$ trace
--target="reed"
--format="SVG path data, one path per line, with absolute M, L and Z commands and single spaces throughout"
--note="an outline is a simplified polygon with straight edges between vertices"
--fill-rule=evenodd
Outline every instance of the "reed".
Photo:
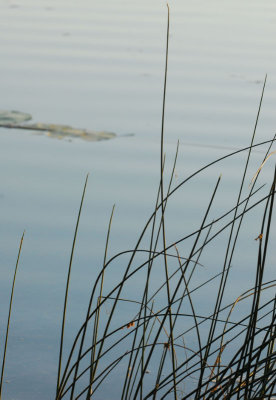
M 25 232 L 26 231 L 24 231 L 21 238 L 18 252 L 17 259 L 15 267 L 12 285 L 10 299 L 8 317 L 5 337 L 3 355 L 1 372 L 0 385 L 0 400 L 2 399 L 2 393 L 3 385 L 4 373 L 5 369 L 6 357 L 8 341 L 9 333 L 12 308 L 14 293 L 16 277 L 19 264 L 20 257 L 24 238 Z
M 265 269 L 271 245 L 270 240 L 273 214 L 276 178 L 276 168 L 272 175 L 270 185 L 257 187 L 259 175 L 267 160 L 274 153 L 270 150 L 276 138 L 260 143 L 254 143 L 266 84 L 265 77 L 253 132 L 249 146 L 226 155 L 202 167 L 174 186 L 174 176 L 179 150 L 178 143 L 172 170 L 167 172 L 165 163 L 164 136 L 165 107 L 169 40 L 169 7 L 168 16 L 160 150 L 160 176 L 156 199 L 152 212 L 138 238 L 135 246 L 108 258 L 108 246 L 112 229 L 113 207 L 108 228 L 102 269 L 93 283 L 85 317 L 73 341 L 68 355 L 64 360 L 63 349 L 68 293 L 75 245 L 87 181 L 86 179 L 77 220 L 68 271 L 63 312 L 56 393 L 56 400 L 119 398 L 123 400 L 138 399 L 269 399 L 276 395 L 275 354 L 274 345 L 276 337 L 276 316 L 275 279 L 265 281 Z M 174 196 L 183 196 L 183 189 L 187 183 L 212 166 L 222 164 L 240 153 L 247 154 L 240 180 L 237 184 L 237 195 L 232 207 L 218 214 L 216 218 L 211 217 L 222 179 L 220 175 L 215 180 L 198 228 L 172 242 L 168 241 L 166 233 L 166 213 L 169 202 Z M 258 235 L 255 239 L 257 250 L 256 255 L 250 253 L 252 269 L 251 273 L 255 280 L 254 286 L 245 289 L 243 293 L 227 302 L 226 294 L 229 284 L 229 277 L 235 275 L 239 280 L 239 272 L 233 266 L 233 258 L 238 256 L 241 249 L 239 245 L 240 233 L 247 219 L 252 217 L 256 208 L 262 209 L 262 217 L 255 224 Z M 224 250 L 220 272 L 209 273 L 208 279 L 194 280 L 200 268 L 204 268 L 203 256 L 211 247 L 215 252 L 219 237 L 224 239 Z M 266 152 L 248 189 L 246 185 L 252 150 L 257 148 L 265 148 Z M 118 259 L 121 263 L 121 277 L 111 290 L 105 290 L 105 279 Z M 132 299 L 124 296 L 129 285 L 143 270 L 145 278 L 144 284 L 139 287 L 139 297 Z M 134 307 L 132 317 L 122 315 L 121 311 L 123 303 Z M 205 300 L 207 285 L 212 285 L 215 302 Z M 116 381 L 116 395 L 107 393 L 105 385 Z M 208 311 L 202 313 L 198 298 L 203 300 Z M 108 304 L 110 308 L 109 315 L 105 314 L 104 307 Z M 5 358 L 2 369 L 1 389 L 2 385 Z M 159 278 L 159 285 L 156 284 L 156 272 Z M 243 312 L 236 312 L 243 305 Z M 163 179 L 166 173 L 169 179 Z
M 276 280 L 264 281 L 265 265 L 269 250 L 269 240 L 273 215 L 276 174 L 274 173 L 270 187 L 261 186 L 256 189 L 258 175 L 244 196 L 244 178 L 240 184 L 238 197 L 233 207 L 212 221 L 208 220 L 222 178 L 219 176 L 209 199 L 201 224 L 198 229 L 172 243 L 165 243 L 162 232 L 167 204 L 172 196 L 178 194 L 180 186 L 197 175 L 198 171 L 179 184 L 177 188 L 172 189 L 172 181 L 177 155 L 163 202 L 163 210 L 161 202 L 161 179 L 154 209 L 138 239 L 135 247 L 107 258 L 107 248 L 111 227 L 109 223 L 103 267 L 93 286 L 85 319 L 76 336 L 62 372 L 56 399 L 101 398 L 106 395 L 105 383 L 119 374 L 121 380 L 115 382 L 121 391 L 121 399 L 173 398 L 182 399 L 266 399 L 275 395 L 275 352 L 274 348 L 276 307 L 275 294 Z M 229 274 L 237 273 L 233 269 L 231 261 L 236 254 L 240 231 L 243 226 L 245 217 L 250 217 L 255 208 L 263 206 L 263 215 L 258 230 L 260 234 L 255 239 L 258 250 L 257 259 L 252 259 L 252 272 L 255 276 L 255 285 L 228 304 L 223 302 L 228 283 Z M 198 269 L 203 267 L 201 260 L 202 255 L 224 232 L 228 232 L 224 258 L 221 271 L 195 286 L 192 278 Z M 104 293 L 104 278 L 118 259 L 125 260 L 125 255 L 129 255 L 121 281 L 108 293 Z M 216 302 L 204 316 L 199 312 L 197 299 L 211 281 L 217 283 Z M 141 298 L 136 300 L 120 296 L 122 292 L 141 270 L 145 271 L 146 281 L 141 289 Z M 137 305 L 137 311 L 122 324 L 116 323 L 116 316 L 123 302 Z M 174 270 L 168 268 L 164 275 L 164 280 L 156 290 L 150 290 L 154 280 L 154 269 L 166 268 L 164 252 L 169 266 L 177 259 L 178 265 Z M 267 145 L 264 161 L 270 153 L 274 138 L 264 143 L 253 144 L 241 150 L 250 154 L 252 148 Z M 246 312 L 232 320 L 233 312 L 240 304 L 247 302 Z M 180 254 L 179 246 L 193 238 L 189 253 L 184 256 Z M 112 306 L 108 317 L 99 318 L 101 311 L 107 302 Z M 149 249 L 142 248 L 142 240 L 149 233 Z M 192 334 L 196 342 L 193 348 L 185 344 Z M 234 157 L 236 152 L 213 162 L 220 163 L 228 157 Z M 144 262 L 136 264 L 135 259 L 144 254 Z M 249 161 L 247 157 L 245 165 L 246 170 Z
M 160 164 L 160 180 L 156 203 L 152 213 L 140 235 L 134 248 L 117 254 L 108 260 L 105 253 L 104 264 L 101 272 L 94 283 L 85 320 L 75 338 L 64 369 L 56 399 L 100 398 L 105 383 L 119 370 L 120 379 L 116 385 L 121 388 L 121 399 L 136 399 L 159 398 L 190 399 L 271 398 L 275 390 L 275 355 L 274 351 L 275 329 L 275 300 L 274 295 L 266 302 L 262 302 L 262 293 L 275 288 L 275 280 L 263 282 L 265 263 L 267 256 L 275 192 L 275 173 L 268 191 L 260 199 L 259 192 L 263 187 L 255 189 L 259 173 L 267 160 L 272 155 L 271 148 L 275 138 L 263 143 L 254 144 L 267 77 L 265 77 L 250 146 L 216 160 L 197 171 L 172 189 L 172 185 L 178 152 L 178 145 L 168 185 L 165 190 L 164 177 L 165 164 L 164 147 L 164 128 L 169 39 L 169 8 L 168 10 L 167 38 L 161 131 Z M 221 175 L 216 182 L 199 229 L 172 243 L 167 243 L 165 218 L 167 205 L 171 197 L 179 194 L 179 189 L 201 172 L 215 164 L 223 163 L 227 157 L 233 157 L 240 152 L 247 152 L 236 201 L 232 208 L 213 221 L 208 220 L 221 180 Z M 264 210 L 257 240 L 259 248 L 255 271 L 255 286 L 227 305 L 223 304 L 229 276 L 244 219 L 260 204 Z M 225 253 L 221 271 L 196 287 L 192 285 L 194 272 L 199 268 L 202 254 L 224 231 L 228 231 L 225 246 Z M 201 290 L 213 280 L 217 282 L 217 291 L 215 304 L 208 315 L 202 315 L 198 312 L 195 297 L 200 297 Z M 108 293 L 103 296 L 103 279 L 115 261 L 129 255 L 121 281 Z M 261 165 L 252 179 L 249 192 L 245 195 L 245 186 L 252 149 L 267 145 L 267 150 Z M 141 299 L 133 300 L 121 296 L 123 290 L 141 269 L 146 271 L 146 279 L 141 291 Z M 116 316 L 122 302 L 135 303 L 138 308 L 136 313 L 122 324 L 116 324 Z M 252 302 L 247 314 L 238 320 L 231 321 L 232 313 L 239 303 L 251 298 Z M 160 271 L 164 267 L 164 280 L 155 292 L 150 291 L 156 265 Z M 107 301 L 111 304 L 110 314 L 99 330 L 99 312 Z M 178 247 L 193 237 L 193 242 L 187 255 L 181 256 Z M 187 347 L 184 338 L 193 331 L 197 344 L 194 348 Z M 233 341 L 235 350 L 224 364 L 223 358 Z M 179 266 L 171 274 L 169 264 L 176 258 Z M 141 253 L 145 254 L 145 260 L 137 266 L 135 261 Z M 142 248 L 142 242 L 149 233 L 148 249 Z M 154 305 L 160 305 L 160 297 L 162 302 L 161 310 Z M 184 328 L 187 319 L 190 328 Z

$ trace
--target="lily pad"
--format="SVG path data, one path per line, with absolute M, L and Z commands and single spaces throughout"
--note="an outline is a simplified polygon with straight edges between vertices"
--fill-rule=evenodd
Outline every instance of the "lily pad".
M 17 111 L 12 110 L 10 111 L 0 110 L 0 123 L 3 124 L 19 124 L 23 122 L 28 121 L 32 119 L 32 116 L 29 114 Z

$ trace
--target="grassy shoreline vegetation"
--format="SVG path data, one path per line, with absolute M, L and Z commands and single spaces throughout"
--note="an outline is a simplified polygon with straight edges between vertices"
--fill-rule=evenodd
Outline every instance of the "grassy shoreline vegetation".
M 75 229 L 67 277 L 62 320 L 55 399 L 101 399 L 106 398 L 139 399 L 271 399 L 276 396 L 275 339 L 276 300 L 275 295 L 276 280 L 271 278 L 267 281 L 266 270 L 270 258 L 276 176 L 276 170 L 271 172 L 271 181 L 266 185 L 259 185 L 258 179 L 266 162 L 273 153 L 272 148 L 275 137 L 261 143 L 254 143 L 266 82 L 265 78 L 251 141 L 247 147 L 222 157 L 199 169 L 176 185 L 174 179 L 178 153 L 178 144 L 172 169 L 167 171 L 164 143 L 164 128 L 169 36 L 169 12 L 168 8 L 167 38 L 160 148 L 160 179 L 153 211 L 140 234 L 134 247 L 109 257 L 108 247 L 112 230 L 113 207 L 108 228 L 102 269 L 93 283 L 86 313 L 69 352 L 64 351 L 64 338 L 66 334 L 66 315 L 75 247 L 88 178 L 85 182 Z M 202 219 L 197 229 L 173 242 L 167 238 L 167 210 L 172 198 L 185 195 L 186 184 L 214 165 L 219 166 L 230 159 L 235 163 L 235 156 L 244 154 L 244 165 L 236 188 L 236 198 L 231 208 L 223 210 L 213 219 L 213 210 L 223 177 L 217 176 L 202 212 Z M 239 252 L 248 253 L 252 269 L 253 286 L 245 288 L 239 296 L 233 295 L 230 302 L 224 301 L 232 294 L 228 283 L 239 279 L 239 272 L 233 265 L 233 259 L 239 257 Z M 219 272 L 209 271 L 209 277 L 200 281 L 194 279 L 205 265 L 202 259 L 205 253 L 216 254 L 218 244 L 223 250 Z M 3 355 L 1 377 L 0 400 L 2 396 L 4 372 L 15 281 L 23 240 L 23 234 L 20 245 L 13 281 Z M 256 208 L 260 218 L 254 222 L 257 231 L 249 232 L 249 241 L 255 243 L 256 251 L 247 250 L 246 244 L 239 245 L 241 231 L 250 218 L 254 218 Z M 117 280 L 111 290 L 105 288 L 105 281 L 115 262 L 121 264 Z M 254 149 L 264 149 L 264 156 L 255 167 L 256 176 L 250 176 L 249 167 Z M 129 283 L 137 282 L 138 295 L 135 299 L 125 296 Z M 209 284 L 214 295 L 214 301 L 206 297 L 204 290 Z M 110 381 L 115 383 L 114 390 L 107 396 L 105 389 Z M 161 281 L 155 281 L 156 271 Z M 131 313 L 124 311 L 127 306 Z

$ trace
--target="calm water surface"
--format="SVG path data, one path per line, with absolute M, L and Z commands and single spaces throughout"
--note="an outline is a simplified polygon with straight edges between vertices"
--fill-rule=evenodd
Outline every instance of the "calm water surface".
M 154 206 L 159 177 L 159 152 L 166 27 L 166 3 L 162 1 L 86 1 L 2 0 L 0 6 L 0 47 L 1 51 L 0 74 L 0 109 L 25 111 L 32 114 L 34 121 L 65 124 L 83 128 L 116 132 L 120 136 L 112 141 L 90 143 L 79 140 L 57 140 L 25 131 L 0 129 L 0 222 L 1 279 L 0 286 L 0 338 L 4 335 L 12 276 L 21 234 L 26 232 L 16 287 L 3 395 L 5 399 L 48 399 L 54 396 L 62 308 L 66 275 L 77 212 L 86 173 L 90 174 L 74 261 L 69 306 L 66 345 L 70 342 L 83 317 L 91 284 L 102 263 L 106 231 L 112 204 L 116 204 L 110 248 L 110 255 L 132 246 Z M 268 78 L 256 141 L 272 139 L 276 128 L 276 77 L 275 70 L 276 6 L 274 1 L 192 1 L 177 0 L 171 3 L 171 26 L 165 135 L 165 147 L 168 171 L 171 168 L 178 138 L 180 142 L 179 158 L 175 176 L 176 184 L 201 166 L 250 142 L 265 74 Z M 224 164 L 212 168 L 174 198 L 168 211 L 168 240 L 173 241 L 198 226 L 219 174 L 223 173 L 222 188 L 217 201 L 218 210 L 230 208 L 237 193 L 237 182 L 244 164 L 245 156 L 240 156 Z M 248 258 L 245 253 L 236 263 L 241 270 L 239 286 L 234 280 L 231 289 L 234 296 L 250 287 Z M 262 161 L 263 152 L 254 152 L 249 170 L 248 183 Z M 273 159 L 263 171 L 260 181 L 265 184 L 271 178 Z M 207 265 L 215 271 L 220 267 L 218 252 Z M 252 238 L 258 235 L 258 227 L 248 220 L 248 230 L 252 229 Z M 272 270 L 272 257 L 268 261 L 268 272 Z

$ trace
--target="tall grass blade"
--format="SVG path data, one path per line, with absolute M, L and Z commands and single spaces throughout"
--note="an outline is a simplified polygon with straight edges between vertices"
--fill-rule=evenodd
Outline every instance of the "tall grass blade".
M 22 247 L 25 233 L 25 231 L 24 231 L 21 238 L 18 252 L 16 264 L 14 272 L 12 287 L 11 292 L 9 308 L 7 324 L 6 331 L 4 347 L 3 355 L 1 372 L 0 387 L 0 400 L 2 399 L 2 395 L 3 381 L 5 366 L 7 348 L 9 332 L 11 314 L 12 310 L 12 307 L 14 292 L 16 278 L 21 252 Z
M 74 253 L 78 230 L 81 213 L 84 199 L 89 175 L 87 174 L 84 186 L 80 205 L 74 234 L 70 258 L 68 270 L 66 288 L 65 293 L 64 306 L 62 320 L 61 337 L 60 342 L 60 346 L 58 366 L 57 382 L 56 391 L 56 398 L 58 398 L 60 384 L 60 380 L 62 361 L 63 348 L 64 334 L 66 315 L 68 297 L 69 287 L 71 272 L 72 265 Z

